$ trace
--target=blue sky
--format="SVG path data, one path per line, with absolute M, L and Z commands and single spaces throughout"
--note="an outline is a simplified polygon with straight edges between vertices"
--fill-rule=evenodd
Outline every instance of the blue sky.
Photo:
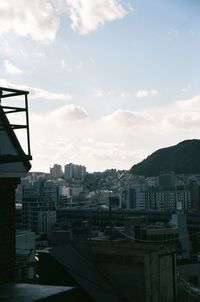
M 185 139 L 199 138 L 200 114 L 199 56 L 200 50 L 200 26 L 199 17 L 200 5 L 198 0 L 134 0 L 130 1 L 108 0 L 32 0 L 31 3 L 24 0 L 10 0 L 0 2 L 0 85 L 30 90 L 30 103 L 31 141 L 33 157 L 33 170 L 47 171 L 54 163 L 65 164 L 72 162 L 85 165 L 89 171 L 105 170 L 107 168 L 128 169 L 157 149 L 163 147 L 175 144 Z M 22 145 L 25 138 L 20 134 Z

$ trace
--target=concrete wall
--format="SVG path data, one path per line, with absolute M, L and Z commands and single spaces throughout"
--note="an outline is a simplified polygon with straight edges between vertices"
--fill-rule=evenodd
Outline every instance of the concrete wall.
M 101 262 L 101 268 L 105 272 L 106 276 L 110 278 L 117 288 L 119 288 L 123 294 L 125 294 L 131 301 L 144 302 L 145 298 L 146 291 L 145 293 L 144 271 L 144 267 L 143 263 L 137 263 L 135 262 L 131 263 L 131 259 L 128 256 L 124 257 L 125 256 L 117 258 L 119 259 L 114 259 L 115 257 L 108 258 L 102 261 Z
M 107 242 L 94 242 L 92 249 L 96 263 L 104 272 L 116 285 L 129 299 L 130 301 L 145 302 L 176 302 L 176 292 L 175 255 L 171 249 L 166 249 L 150 246 L 145 244 L 141 245 L 137 244 L 133 245 L 129 245 L 122 242 L 111 243 Z
M 166 255 L 159 255 L 156 253 L 153 254 L 149 254 L 145 256 L 145 272 L 146 294 L 146 298 L 145 302 L 170 302 L 174 301 L 174 285 L 175 279 L 173 265 L 174 265 L 173 260 L 174 254 Z

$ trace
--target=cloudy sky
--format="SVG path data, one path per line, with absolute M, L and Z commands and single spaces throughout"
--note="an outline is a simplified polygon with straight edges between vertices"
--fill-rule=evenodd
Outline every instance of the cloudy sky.
M 185 139 L 200 138 L 200 23 L 199 19 L 200 9 L 199 0 L 57 0 L 1 0 L 0 5 L 0 85 L 5 87 L 20 88 L 30 91 L 29 99 L 32 155 L 32 171 L 49 171 L 49 167 L 56 163 L 63 165 L 70 162 L 85 165 L 89 171 L 101 171 L 108 168 L 127 169 L 159 148 L 173 145 Z M 20 135 L 23 144 L 24 136 Z

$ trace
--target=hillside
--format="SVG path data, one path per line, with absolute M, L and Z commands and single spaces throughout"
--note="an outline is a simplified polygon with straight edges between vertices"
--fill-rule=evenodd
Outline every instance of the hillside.
M 185 173 L 189 174 L 196 173 L 200 173 L 200 140 L 194 139 L 192 140 L 185 140 L 174 146 L 169 147 L 157 150 L 141 162 L 135 165 L 130 169 L 131 173 L 137 175 L 152 176 L 156 176 L 161 173 L 165 173 L 173 171 L 177 174 Z

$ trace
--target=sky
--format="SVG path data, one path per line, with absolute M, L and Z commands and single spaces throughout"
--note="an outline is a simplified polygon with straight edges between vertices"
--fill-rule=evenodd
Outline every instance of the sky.
M 28 90 L 29 94 L 29 106 L 32 161 L 32 171 L 48 171 L 55 163 L 63 165 L 70 163 L 85 165 L 90 172 L 113 168 L 120 169 L 130 169 L 132 165 L 139 162 L 158 149 L 176 144 L 186 139 L 200 139 L 200 23 L 199 19 L 200 7 L 199 0 L 48 0 L 2 0 L 0 4 L 0 86 Z M 26 136 L 21 131 L 18 136 L 22 145 L 25 146 Z M 22 116 L 16 116 L 15 122 L 21 121 Z M 17 97 L 14 101 L 17 107 L 18 101 Z

